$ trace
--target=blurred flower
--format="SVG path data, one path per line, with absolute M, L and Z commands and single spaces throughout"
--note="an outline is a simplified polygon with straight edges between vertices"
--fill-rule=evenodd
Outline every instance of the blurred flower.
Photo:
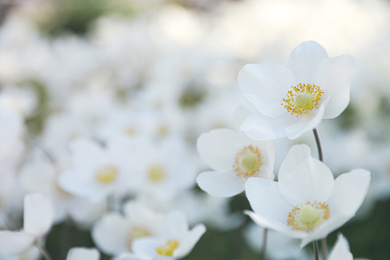
M 287 67 L 268 64 L 249 64 L 243 67 L 239 75 L 239 83 L 242 94 L 256 107 L 256 112 L 249 116 L 243 123 L 241 127 L 251 138 L 259 140 L 277 139 L 286 136 L 291 139 L 297 138 L 304 133 L 317 127 L 323 118 L 328 119 L 334 118 L 343 112 L 349 102 L 349 88 L 352 77 L 358 69 L 357 61 L 349 55 L 329 58 L 324 48 L 317 43 L 309 41 L 301 44 L 294 49 L 290 57 Z
M 95 249 L 94 248 L 88 249 L 90 248 L 86 248 L 76 247 L 78 248 L 74 248 L 70 249 L 68 254 L 66 260 L 99 260 L 100 256 L 99 252 Z
M 24 224 L 23 230 L 19 231 L 6 231 L 4 230 L 0 231 L 0 255 L 9 255 L 21 253 L 25 251 L 36 242 L 39 242 L 49 230 L 52 224 L 53 212 L 51 201 L 38 193 L 33 193 L 25 196 L 24 203 L 24 219 L 23 217 Z
M 198 151 L 203 160 L 215 170 L 202 172 L 198 177 L 197 182 L 200 188 L 212 195 L 223 197 L 230 197 L 238 194 L 244 191 L 244 186 L 249 177 L 257 177 L 272 180 L 274 177 L 273 170 L 275 153 L 272 141 L 256 141 L 249 138 L 242 132 L 238 132 L 228 129 L 217 129 L 201 135 L 198 139 L 197 143 Z
M 106 214 L 102 219 L 96 222 L 92 230 L 92 237 L 96 244 L 104 253 L 112 255 L 119 255 L 122 253 L 131 252 L 133 244 L 136 240 L 143 237 L 158 236 L 161 232 L 163 215 L 150 208 L 140 203 L 134 202 L 128 202 L 124 207 L 124 216 L 114 212 Z
M 362 203 L 368 189 L 370 181 L 370 174 L 367 170 L 357 169 L 341 175 L 335 181 L 332 173 L 326 165 L 311 156 L 309 147 L 305 145 L 295 145 L 290 150 L 281 166 L 279 173 L 279 183 L 259 178 L 249 178 L 245 188 L 247 197 L 254 212 L 249 211 L 245 212 L 259 225 L 263 227 L 273 229 L 287 236 L 302 239 L 302 247 L 312 241 L 326 237 L 332 231 L 341 226 L 353 216 Z
M 206 230 L 205 226 L 202 224 L 197 225 L 190 231 L 187 222 L 183 214 L 178 211 L 174 211 L 167 215 L 164 221 L 162 234 L 158 237 L 153 237 L 141 238 L 135 241 L 133 245 L 133 254 L 125 254 L 119 257 L 120 260 L 137 260 L 146 259 L 150 260 L 165 259 L 179 259 L 185 257 L 192 249 Z
M 133 158 L 125 139 L 120 138 L 111 140 L 105 148 L 100 147 L 96 142 L 86 139 L 79 139 L 72 142 L 70 148 L 72 155 L 72 163 L 71 168 L 65 170 L 59 178 L 59 184 L 62 189 L 73 194 L 87 198 L 94 202 L 99 202 L 111 194 L 118 193 L 131 187 L 131 180 L 132 172 L 131 167 Z

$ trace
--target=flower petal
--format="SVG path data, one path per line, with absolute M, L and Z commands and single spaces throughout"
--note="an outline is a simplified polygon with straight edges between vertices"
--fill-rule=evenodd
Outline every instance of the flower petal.
M 246 179 L 238 177 L 234 172 L 219 172 L 207 171 L 200 174 L 197 179 L 197 183 L 201 189 L 205 191 L 211 195 L 221 197 L 229 197 L 234 196 L 244 191 L 244 187 Z
M 240 89 L 244 97 L 246 97 L 258 110 L 262 114 L 269 117 L 277 117 L 287 113 L 281 103 L 286 95 L 288 90 L 291 86 L 296 85 L 292 71 L 286 67 L 277 65 L 265 64 L 247 64 L 241 70 L 238 79 Z
M 353 256 L 350 251 L 348 242 L 345 237 L 341 234 L 339 234 L 335 245 L 329 255 L 329 260 L 353 260 Z
M 20 231 L 21 232 L 7 231 L 0 231 L 0 256 L 3 255 L 8 255 L 19 254 L 27 250 L 33 243 L 35 239 L 34 235 L 26 232 Z
M 200 238 L 205 232 L 206 231 L 206 227 L 202 224 L 197 224 L 191 231 L 187 232 L 186 236 L 182 238 L 182 239 L 179 244 L 179 247 L 174 251 L 173 256 L 176 257 L 181 258 L 186 256 L 193 248 L 196 244 Z
M 328 57 L 327 53 L 323 47 L 317 43 L 313 41 L 306 41 L 295 47 L 289 58 L 288 67 L 294 72 L 296 83 L 302 83 L 311 84 L 315 83 L 315 77 L 317 69 L 319 65 L 322 61 Z
M 298 120 L 298 118 L 289 114 L 286 114 L 280 117 L 274 118 L 270 118 L 260 114 L 252 114 L 247 117 L 244 121 L 241 126 L 241 130 L 245 132 L 250 138 L 257 140 L 272 140 L 284 137 L 286 136 L 285 132 L 285 128 L 296 123 Z
M 247 214 L 260 226 L 273 229 L 287 236 L 299 238 L 307 236 L 304 232 L 292 230 L 287 224 L 288 215 L 289 211 L 293 209 L 294 205 L 290 204 L 279 192 L 278 183 L 260 178 L 249 178 L 245 186 L 246 195 L 255 214 L 248 211 L 244 212 Z
M 325 111 L 324 118 L 328 119 L 330 118 L 334 118 L 341 114 L 349 104 L 350 96 L 350 85 L 353 75 L 357 72 L 359 65 L 356 59 L 349 55 L 340 56 L 326 59 L 320 65 L 317 72 L 316 80 L 318 85 L 324 92 L 324 98 L 330 97 Z
M 25 196 L 24 201 L 24 229 L 25 231 L 34 235 L 38 238 L 42 236 L 48 232 L 51 226 L 53 221 L 53 217 L 54 213 L 53 206 L 50 199 L 43 197 L 43 195 L 38 193 L 34 193 Z
M 209 132 L 203 134 L 198 138 L 197 143 L 197 148 L 200 155 L 203 160 L 214 169 L 220 171 L 226 171 L 232 168 L 235 156 L 237 152 L 242 145 L 240 139 L 238 135 L 235 131 L 228 129 L 216 129 Z
M 316 111 L 312 111 L 312 113 L 302 116 L 298 116 L 299 120 L 298 120 L 293 124 L 285 127 L 285 134 L 290 140 L 299 138 L 304 133 L 312 130 L 318 126 L 322 120 L 327 104 L 327 101 L 324 101 Z
M 322 202 L 326 202 L 331 195 L 334 183 L 333 174 L 326 165 L 311 156 L 310 148 L 304 144 L 299 145 L 295 145 L 290 149 L 280 168 L 278 177 L 279 181 L 279 190 L 283 197 L 291 203 L 291 204 L 296 205 L 300 203 L 312 202 L 317 201 Z
M 311 241 L 323 238 L 333 231 L 341 226 L 350 219 L 352 218 L 362 203 L 367 193 L 371 177 L 368 171 L 360 169 L 357 169 L 347 173 L 340 175 L 335 181 L 332 193 L 327 203 L 328 203 L 330 214 L 330 218 L 322 224 L 317 229 L 309 234 L 311 235 L 302 241 L 302 247 Z
M 92 260 L 99 260 L 99 253 L 96 249 L 92 248 L 83 248 L 79 247 L 79 248 L 71 248 L 67 256 L 66 260 L 87 260 L 85 259 Z
M 110 254 L 117 255 L 129 251 L 126 244 L 127 240 L 128 225 L 126 221 L 123 217 L 116 213 L 109 213 L 100 220 L 95 224 L 92 230 L 92 237 L 97 246 L 106 254 Z

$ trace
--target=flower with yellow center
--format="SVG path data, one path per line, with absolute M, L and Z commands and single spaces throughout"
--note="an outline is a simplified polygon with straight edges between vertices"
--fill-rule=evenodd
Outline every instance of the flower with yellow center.
M 295 145 L 290 150 L 280 168 L 277 182 L 256 178 L 251 178 L 247 181 L 245 189 L 247 197 L 254 212 L 249 211 L 245 212 L 259 225 L 265 228 L 273 229 L 289 237 L 302 239 L 302 246 L 314 240 L 323 238 L 353 217 L 360 206 L 367 192 L 370 180 L 370 174 L 367 170 L 358 169 L 341 175 L 335 180 L 332 173 L 326 165 L 311 156 L 310 148 L 306 145 Z
M 96 180 L 100 183 L 103 184 L 109 184 L 113 182 L 114 182 L 117 177 L 118 173 L 118 169 L 114 166 L 110 165 L 106 165 L 101 167 L 96 171 L 95 176 Z
M 166 178 L 166 174 L 164 169 L 163 166 L 159 165 L 153 165 L 149 168 L 148 173 L 148 177 L 153 183 L 157 183 L 161 182 Z
M 242 123 L 241 128 L 249 137 L 258 140 L 271 140 L 286 137 L 290 139 L 296 139 L 304 133 L 317 127 L 323 119 L 335 118 L 344 111 L 349 102 L 349 89 L 351 80 L 358 68 L 358 62 L 349 55 L 345 55 L 329 58 L 324 48 L 315 42 L 309 41 L 298 45 L 292 52 L 287 67 L 270 64 L 247 64 L 240 71 L 238 80 L 241 92 L 254 108 Z
M 165 256 L 173 256 L 173 252 L 179 247 L 179 244 L 177 240 L 169 240 L 164 244 L 159 246 L 156 250 L 157 254 Z
M 274 179 L 273 170 L 275 154 L 272 141 L 259 141 L 251 140 L 241 132 L 237 132 L 229 129 L 217 129 L 201 135 L 198 139 L 197 146 L 201 158 L 214 170 L 202 172 L 198 177 L 197 182 L 200 188 L 212 195 L 223 197 L 229 197 L 241 193 L 244 189 L 245 183 L 249 177 L 256 177 L 268 179 Z
M 132 246 L 132 255 L 134 258 L 129 259 L 180 259 L 184 257 L 189 253 L 206 230 L 204 224 L 199 224 L 191 229 L 189 229 L 187 221 L 184 214 L 179 211 L 172 211 L 165 216 L 163 223 L 164 228 L 161 236 L 147 237 L 135 240 Z

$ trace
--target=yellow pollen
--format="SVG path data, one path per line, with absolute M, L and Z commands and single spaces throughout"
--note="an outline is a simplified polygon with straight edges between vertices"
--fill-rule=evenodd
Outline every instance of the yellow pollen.
M 95 177 L 97 181 L 103 184 L 108 184 L 112 183 L 116 179 L 118 172 L 117 168 L 114 166 L 110 165 L 106 165 L 98 169 L 95 174 Z
M 164 179 L 166 175 L 163 167 L 159 165 L 154 165 L 149 169 L 148 174 L 148 176 L 151 181 L 156 183 L 160 182 Z
M 162 245 L 156 249 L 157 254 L 165 256 L 173 256 L 173 252 L 178 248 L 179 244 L 177 240 L 170 240 L 165 243 L 167 244 Z
M 318 104 L 321 99 L 322 94 L 324 93 L 318 86 L 314 84 L 309 84 L 301 83 L 296 86 L 291 86 L 292 90 L 287 91 L 287 98 L 283 98 L 283 102 L 280 104 L 287 109 L 288 112 L 291 112 L 291 115 L 296 114 L 296 116 L 306 114 L 310 111 L 315 108 L 317 109 L 319 104 Z
M 125 134 L 129 136 L 135 136 L 137 133 L 137 129 L 134 127 L 127 127 L 125 130 Z
M 299 204 L 296 206 L 289 212 L 287 222 L 288 226 L 292 226 L 292 230 L 299 230 L 309 232 L 314 228 L 322 224 L 325 220 L 329 219 L 330 215 L 329 209 L 327 203 L 319 202 L 315 201 L 314 203 L 307 202 L 305 205 Z
M 138 226 L 135 226 L 130 229 L 127 234 L 127 246 L 130 251 L 132 250 L 132 244 L 134 240 L 140 238 L 149 236 L 152 234 L 146 228 Z
M 261 160 L 261 156 L 258 148 L 251 145 L 245 147 L 236 154 L 235 160 L 233 166 L 234 171 L 236 172 L 239 177 L 242 177 L 247 178 L 252 176 L 259 172 L 260 168 L 262 164 Z

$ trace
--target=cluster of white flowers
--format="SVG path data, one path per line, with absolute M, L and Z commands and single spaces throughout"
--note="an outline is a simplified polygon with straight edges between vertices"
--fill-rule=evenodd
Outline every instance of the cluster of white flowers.
M 312 241 L 324 238 L 358 213 L 364 217 L 376 200 L 390 198 L 388 121 L 385 116 L 390 110 L 387 99 L 390 80 L 387 72 L 390 52 L 386 51 L 389 41 L 385 27 L 389 21 L 390 9 L 383 0 L 360 3 L 350 0 L 321 0 L 311 4 L 301 2 L 293 4 L 289 0 L 207 1 L 168 1 L 164 0 L 130 1 L 129 5 L 134 13 L 129 17 L 104 13 L 90 24 L 85 36 L 68 32 L 49 37 L 41 31 L 41 20 L 54 19 L 55 0 L 33 1 L 21 0 L 0 23 L 0 258 L 36 260 L 46 256 L 45 247 L 53 239 L 51 230 L 60 226 L 89 232 L 93 242 L 66 251 L 68 260 L 109 258 L 117 260 L 178 259 L 186 257 L 209 227 L 223 232 L 241 228 L 250 247 L 260 251 L 262 230 L 269 229 L 267 253 L 274 259 L 313 259 L 312 253 L 299 248 Z M 259 60 L 280 64 L 291 48 L 306 39 L 313 39 L 324 44 L 331 53 L 350 51 L 352 55 L 329 57 L 324 48 L 314 41 L 306 41 L 295 48 L 285 66 L 255 63 Z M 243 200 L 247 198 L 253 211 L 244 211 L 259 225 L 245 225 L 246 214 L 231 208 L 232 197 L 237 195 Z M 328 260 L 353 259 L 345 239 L 341 235 Z M 311 152 L 317 149 L 311 131 L 319 126 L 325 162 L 313 158 Z M 330 12 L 334 13 L 325 27 L 323 18 Z M 334 10 L 330 2 L 338 5 L 340 11 Z

